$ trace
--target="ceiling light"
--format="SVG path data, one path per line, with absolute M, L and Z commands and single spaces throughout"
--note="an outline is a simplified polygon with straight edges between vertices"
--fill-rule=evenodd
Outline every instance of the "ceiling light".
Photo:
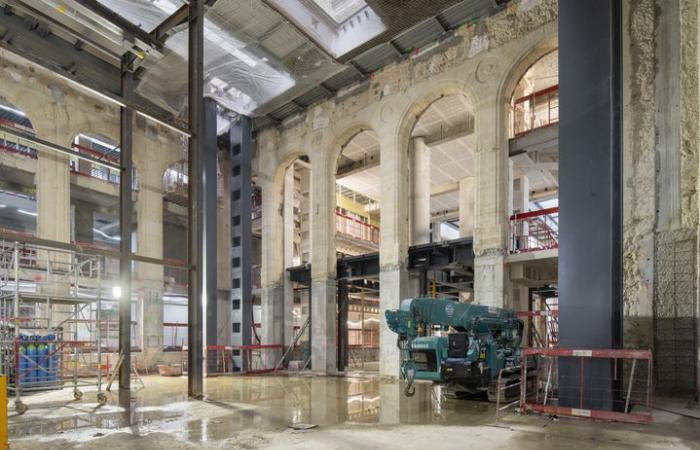
M 116 241 L 120 241 L 122 239 L 118 236 L 111 236 L 96 228 L 93 228 L 93 231 L 106 238 L 112 240 Z
M 0 204 L 0 208 L 6 208 L 7 206 L 8 205 L 2 204 Z
M 83 134 L 79 134 L 78 137 L 81 138 L 88 140 L 103 147 L 107 148 L 111 150 L 118 150 L 118 147 L 114 145 L 98 139 L 92 137 L 88 135 Z
M 23 112 L 14 108 L 1 104 L 0 105 L 0 109 L 2 109 L 13 113 L 20 116 L 25 117 L 26 117 L 26 114 Z
M 35 212 L 29 211 L 21 209 L 18 208 L 17 211 L 18 212 L 21 214 L 37 217 L 39 215 Z
M 112 289 L 112 297 L 115 299 L 120 299 L 122 294 L 120 286 L 113 286 Z

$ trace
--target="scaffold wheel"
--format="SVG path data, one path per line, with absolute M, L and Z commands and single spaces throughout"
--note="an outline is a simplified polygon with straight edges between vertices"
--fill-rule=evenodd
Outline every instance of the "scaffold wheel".
M 107 402 L 107 398 L 105 394 L 100 392 L 100 393 L 97 394 L 97 402 L 101 405 L 105 405 Z
M 81 400 L 83 395 L 83 394 L 80 390 L 76 389 L 73 391 L 74 399 L 77 400 Z
M 28 406 L 20 401 L 16 401 L 18 402 L 15 402 L 15 410 L 19 415 L 23 414 L 27 411 L 28 407 Z

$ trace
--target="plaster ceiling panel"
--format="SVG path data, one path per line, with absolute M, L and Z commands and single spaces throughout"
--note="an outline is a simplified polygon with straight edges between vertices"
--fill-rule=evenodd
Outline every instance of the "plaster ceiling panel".
M 381 195 L 381 182 L 379 166 L 375 166 L 360 172 L 343 177 L 338 180 L 338 184 L 361 194 L 378 202 Z
M 458 128 L 465 128 L 473 122 L 473 109 L 470 105 L 466 97 L 459 95 L 451 95 L 438 100 L 431 104 L 420 117 L 414 128 L 412 136 L 438 136 L 446 134 L 448 130 Z
M 459 197 L 458 192 L 451 192 L 449 193 L 443 194 L 436 196 L 431 197 L 431 213 L 435 214 L 436 213 L 458 209 L 459 205 Z

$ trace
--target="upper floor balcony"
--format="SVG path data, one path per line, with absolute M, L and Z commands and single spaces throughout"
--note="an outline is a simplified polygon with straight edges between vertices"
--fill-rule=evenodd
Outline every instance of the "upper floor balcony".
M 559 207 L 553 207 L 539 210 L 531 211 L 515 214 L 510 217 L 510 234 L 509 253 L 514 254 L 547 250 L 557 249 L 559 245 L 558 243 Z

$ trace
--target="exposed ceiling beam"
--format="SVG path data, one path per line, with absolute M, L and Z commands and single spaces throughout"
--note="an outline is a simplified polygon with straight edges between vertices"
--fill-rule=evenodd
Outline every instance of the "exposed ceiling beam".
M 459 209 L 457 208 L 455 209 L 449 210 L 436 212 L 431 214 L 431 220 L 435 221 L 436 220 L 445 220 L 454 219 L 459 217 Z
M 337 171 L 336 179 L 340 179 L 363 171 L 371 168 L 379 166 L 380 162 L 379 155 L 368 160 L 364 159 L 340 166 Z
M 431 188 L 431 196 L 437 196 L 457 191 L 459 190 L 459 182 L 446 182 L 435 186 Z
M 97 15 L 122 29 L 126 35 L 132 36 L 147 45 L 161 52 L 163 51 L 163 43 L 156 39 L 149 33 L 102 4 L 96 0 L 73 0 L 77 3 L 83 6 Z
M 425 137 L 426 145 L 432 147 L 444 144 L 457 139 L 469 136 L 474 133 L 474 124 L 472 120 L 467 122 L 464 122 L 458 125 L 445 130 L 440 130 Z
M 189 4 L 183 4 L 180 8 L 158 25 L 150 34 L 157 42 L 164 43 L 168 37 L 170 31 L 182 24 L 187 22 L 189 15 Z
M 0 26 L 8 30 L 11 39 L 0 40 L 0 47 L 37 66 L 45 69 L 71 83 L 86 89 L 109 103 L 130 107 L 139 114 L 189 136 L 188 131 L 173 115 L 140 96 L 137 96 L 135 103 L 128 102 L 120 96 L 120 68 L 86 51 L 82 51 L 67 41 L 54 34 L 42 35 L 34 30 L 27 29 L 22 18 L 13 14 L 0 14 Z

